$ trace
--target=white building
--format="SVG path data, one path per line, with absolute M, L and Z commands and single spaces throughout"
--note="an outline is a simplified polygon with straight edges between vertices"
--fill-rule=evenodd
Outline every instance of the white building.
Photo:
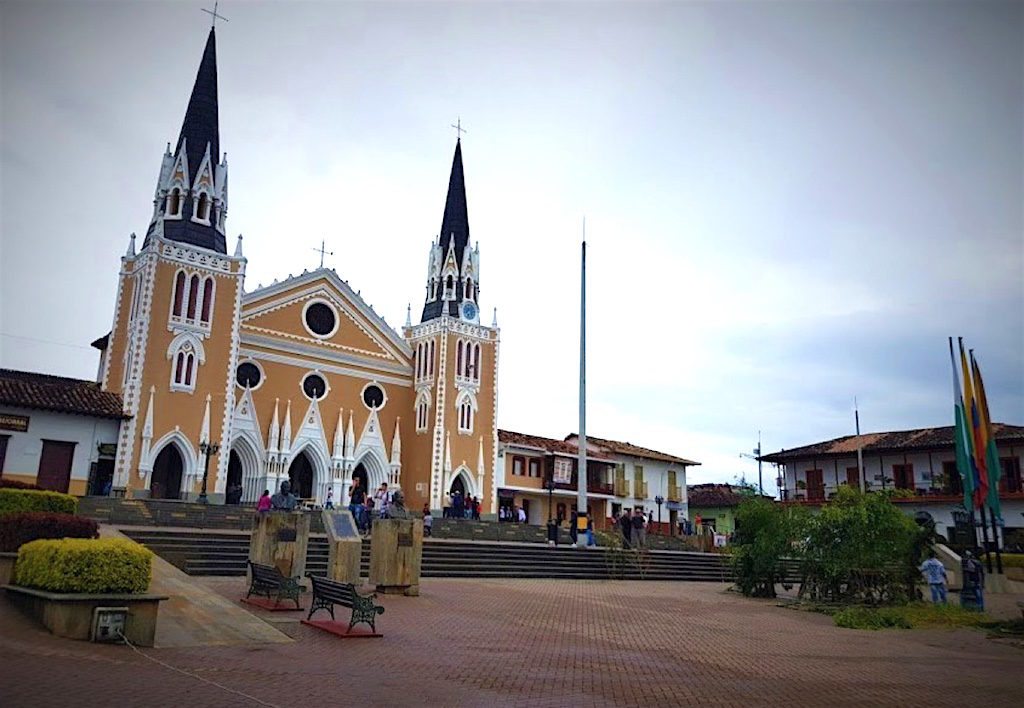
M 123 418 L 121 396 L 102 390 L 96 382 L 10 370 L 0 370 L 0 472 L 4 479 L 37 485 L 46 489 L 77 495 L 102 494 L 112 480 L 120 422 Z
M 782 502 L 819 506 L 833 496 L 840 485 L 860 486 L 861 480 L 857 467 L 857 449 L 862 450 L 864 489 L 871 491 L 887 489 L 905 490 L 894 500 L 909 516 L 925 511 L 935 520 L 938 532 L 947 535 L 953 524 L 953 512 L 963 509 L 962 487 L 955 460 L 954 427 L 941 427 L 848 436 L 764 455 L 760 460 L 776 465 Z M 1024 543 L 1024 493 L 1021 471 L 1024 454 L 1024 427 L 992 423 L 1001 465 L 1000 498 L 1005 526 L 1006 544 Z

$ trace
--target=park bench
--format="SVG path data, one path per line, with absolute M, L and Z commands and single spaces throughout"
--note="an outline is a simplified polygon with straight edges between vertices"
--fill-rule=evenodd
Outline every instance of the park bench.
M 351 609 L 351 616 L 347 631 L 350 632 L 356 624 L 365 623 L 369 625 L 372 631 L 376 634 L 375 623 L 375 616 L 384 612 L 384 608 L 375 604 L 374 599 L 377 595 L 360 595 L 352 584 L 336 582 L 325 577 L 306 573 L 312 584 L 313 599 L 307 622 L 317 610 L 326 609 L 334 620 L 334 605 L 339 605 Z
M 283 575 L 277 567 L 260 564 L 249 561 L 251 577 L 251 584 L 246 599 L 253 595 L 264 596 L 269 599 L 274 599 L 274 607 L 278 605 L 282 599 L 289 599 L 295 602 L 297 609 L 301 609 L 299 602 L 299 595 L 303 588 L 299 582 L 299 576 L 289 577 Z

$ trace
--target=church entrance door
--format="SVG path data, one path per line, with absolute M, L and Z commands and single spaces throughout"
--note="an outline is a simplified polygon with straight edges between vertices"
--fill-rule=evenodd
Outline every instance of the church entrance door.
M 229 458 L 229 462 L 226 486 L 226 504 L 239 504 L 242 496 L 242 465 L 241 460 L 236 451 L 231 450 Z
M 173 444 L 168 444 L 159 454 L 154 464 L 150 487 L 150 497 L 156 499 L 180 499 L 181 482 L 183 469 L 183 461 L 177 447 Z
M 461 494 L 463 498 L 466 498 L 467 492 L 465 484 L 462 476 L 460 473 L 452 482 L 450 490 L 450 495 L 454 495 L 457 491 Z
M 293 493 L 301 499 L 309 499 L 313 498 L 313 470 L 311 462 L 305 452 L 302 452 L 294 459 L 289 468 L 289 477 L 291 484 Z
M 360 479 L 360 487 L 366 494 L 368 499 L 371 497 L 374 490 L 369 489 L 368 475 L 366 470 L 362 463 L 360 463 L 354 468 L 352 475 L 353 479 Z

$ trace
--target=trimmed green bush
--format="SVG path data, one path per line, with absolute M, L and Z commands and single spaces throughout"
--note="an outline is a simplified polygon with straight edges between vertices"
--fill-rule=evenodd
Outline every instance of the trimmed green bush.
M 18 553 L 15 584 L 54 592 L 71 593 L 143 593 L 148 589 L 151 577 L 152 552 L 131 540 L 120 538 L 105 539 L 80 539 L 38 540 L 21 546 Z
M 965 609 L 953 604 L 939 604 L 924 602 L 916 602 L 904 605 L 885 607 L 875 607 L 853 606 L 842 609 L 834 615 L 834 621 L 837 626 L 848 628 L 874 630 L 888 628 L 911 629 L 941 627 L 973 627 L 985 625 L 989 620 L 985 614 Z
M 27 490 L 6 488 L 1 488 L 0 493 L 0 515 L 21 512 L 46 512 L 75 514 L 77 510 L 77 499 L 71 495 L 50 491 Z
M 0 515 L 0 552 L 16 551 L 21 545 L 40 539 L 81 538 L 96 538 L 98 534 L 98 525 L 93 519 L 66 514 L 60 514 L 44 512 L 24 512 Z

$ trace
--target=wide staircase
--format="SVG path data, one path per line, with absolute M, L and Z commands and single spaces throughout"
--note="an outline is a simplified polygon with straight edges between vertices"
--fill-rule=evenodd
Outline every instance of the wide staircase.
M 501 578 L 601 579 L 660 580 L 730 582 L 732 573 L 727 559 L 721 555 L 655 550 L 639 553 L 627 551 L 608 551 L 602 548 L 578 549 L 537 544 L 434 540 L 424 541 L 421 575 L 428 578 Z M 245 575 L 250 533 L 240 532 L 199 531 L 186 529 L 130 528 L 123 532 L 192 576 L 240 576 Z M 327 574 L 328 546 L 325 535 L 313 534 L 310 538 L 307 555 L 307 571 L 318 574 Z M 369 540 L 363 542 L 362 567 L 364 577 L 369 573 Z

